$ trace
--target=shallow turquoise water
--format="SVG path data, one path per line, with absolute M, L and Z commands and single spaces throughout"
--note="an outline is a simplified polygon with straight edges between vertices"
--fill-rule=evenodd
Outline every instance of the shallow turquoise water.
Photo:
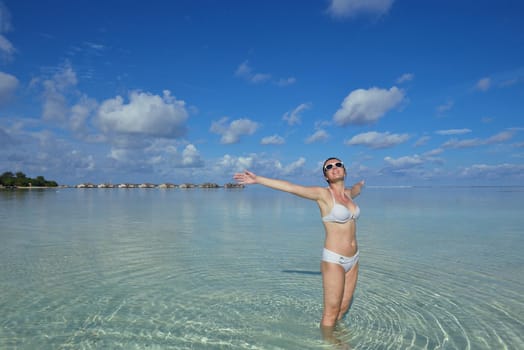
M 358 199 L 362 214 L 358 222 L 358 237 L 361 254 L 359 279 L 354 302 L 348 316 L 336 330 L 337 346 L 323 339 L 318 328 L 322 297 L 319 263 L 323 240 L 323 232 L 316 203 L 286 194 L 249 186 L 245 190 L 119 189 L 80 189 L 0 191 L 0 349 L 322 349 L 329 348 L 377 349 L 524 349 L 524 259 L 521 253 L 524 247 L 522 207 L 524 188 L 367 188 Z

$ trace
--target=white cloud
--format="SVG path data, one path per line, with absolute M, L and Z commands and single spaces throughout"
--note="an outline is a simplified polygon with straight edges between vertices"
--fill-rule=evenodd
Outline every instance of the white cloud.
M 365 132 L 367 133 L 362 133 L 355 136 L 350 139 L 345 141 L 345 144 L 350 145 L 362 145 L 373 149 L 386 148 L 395 146 L 408 140 L 410 135 L 406 134 L 392 134 L 388 132 L 383 133 L 375 132 Z
M 488 91 L 491 86 L 491 79 L 489 78 L 481 78 L 477 83 L 475 87 L 477 90 L 484 91 Z
M 5 130 L 8 137 L 5 141 L 11 144 L 6 147 L 0 147 L 0 167 L 8 169 L 17 169 L 21 168 L 28 175 L 33 174 L 38 175 L 43 174 L 47 179 L 56 180 L 63 184 L 63 177 L 80 176 L 85 172 L 95 168 L 95 157 L 76 143 L 71 143 L 69 139 L 50 131 L 43 130 L 35 131 L 34 129 L 28 130 L 16 124 Z M 30 125 L 36 129 L 42 122 L 36 119 L 25 125 Z M 2 144 L 2 134 L 0 131 L 0 144 Z
M 237 158 L 236 163 L 241 169 L 247 169 L 251 168 L 254 164 L 257 158 L 255 156 L 251 155 L 246 157 L 241 156 Z
M 299 159 L 286 166 L 282 168 L 282 174 L 284 175 L 288 175 L 293 174 L 300 170 L 304 167 L 306 160 L 304 157 L 300 157 Z
M 403 176 L 427 180 L 436 177 L 441 170 L 433 168 L 430 171 L 426 163 L 442 163 L 442 159 L 434 157 L 432 157 L 440 152 L 436 151 L 434 152 L 429 152 L 425 154 L 421 156 L 417 154 L 410 156 L 404 156 L 396 158 L 389 157 L 385 157 L 384 162 L 388 165 L 381 170 L 382 175 L 389 174 L 396 177 Z
M 320 141 L 324 141 L 328 139 L 329 137 L 328 133 L 325 130 L 321 129 L 319 130 L 318 130 L 313 134 L 306 139 L 305 142 L 306 143 L 308 144 Z
M 330 4 L 328 9 L 328 13 L 334 17 L 354 17 L 358 15 L 364 14 L 368 14 L 380 16 L 386 14 L 390 9 L 392 5 L 394 0 L 330 0 Z
M 7 60 L 11 59 L 14 53 L 15 53 L 15 49 L 14 47 L 9 40 L 6 39 L 4 35 L 0 34 L 0 53 L 2 53 L 4 58 Z
M 296 78 L 292 77 L 287 77 L 289 78 L 280 78 L 276 83 L 277 85 L 282 87 L 291 85 L 295 83 L 296 83 Z
M 200 167 L 203 165 L 203 161 L 201 158 L 200 152 L 197 149 L 193 144 L 190 144 L 186 146 L 182 152 L 182 162 L 183 166 L 188 167 Z
M 283 164 L 278 160 L 276 160 L 272 157 L 268 157 L 254 153 L 250 154 L 251 155 L 237 157 L 227 154 L 216 162 L 217 172 L 227 173 L 229 177 L 230 175 L 235 172 L 243 171 L 247 169 L 256 173 L 264 174 L 264 176 L 267 176 L 280 178 L 292 175 L 296 176 L 305 174 L 304 169 L 307 160 L 303 157 L 300 157 L 296 160 L 288 164 Z
M 78 82 L 77 76 L 70 63 L 66 62 L 63 66 L 59 67 L 57 71 L 54 75 L 52 79 L 44 82 L 44 86 L 50 86 L 55 89 L 59 91 L 65 91 L 72 86 L 75 86 Z
M 84 42 L 84 45 L 88 47 L 90 49 L 97 51 L 102 51 L 106 48 L 105 45 L 91 42 Z
M 287 125 L 296 125 L 301 123 L 301 114 L 305 111 L 311 108 L 311 104 L 309 103 L 303 103 L 296 107 L 293 111 L 289 112 L 286 112 L 282 118 L 284 120 L 289 124 Z
M 4 104 L 11 99 L 14 93 L 18 87 L 19 83 L 18 79 L 14 76 L 6 73 L 0 72 L 0 105 Z
M 469 167 L 463 168 L 460 173 L 460 176 L 470 178 L 498 179 L 506 179 L 511 178 L 524 179 L 524 165 L 520 164 L 509 164 L 505 163 L 503 164 L 493 165 L 479 164 L 475 164 Z
M 211 132 L 218 134 L 222 136 L 220 142 L 223 144 L 230 144 L 237 143 L 242 135 L 250 135 L 254 133 L 258 128 L 259 124 L 246 118 L 234 120 L 228 126 L 227 123 L 228 119 L 226 116 L 217 122 L 213 122 L 210 129 Z
M 0 53 L 4 59 L 8 60 L 12 59 L 12 57 L 16 51 L 14 47 L 10 41 L 3 34 L 12 30 L 11 17 L 10 13 L 6 6 L 0 0 Z
M 265 83 L 271 80 L 273 84 L 282 87 L 288 86 L 296 83 L 296 78 L 294 77 L 280 78 L 272 80 L 273 78 L 272 74 L 268 73 L 254 72 L 248 61 L 246 60 L 238 66 L 234 73 L 236 77 L 243 79 L 253 84 L 260 84 Z
M 126 162 L 129 158 L 133 158 L 134 154 L 135 155 L 134 151 L 125 149 L 117 148 L 112 148 L 109 153 L 108 157 L 111 158 L 120 162 Z
M 306 160 L 304 157 L 300 157 L 295 161 L 286 165 L 277 160 L 270 159 L 256 158 L 256 166 L 261 169 L 266 173 L 272 173 L 278 177 L 282 176 L 286 176 L 299 173 L 303 170 Z
M 184 101 L 178 101 L 171 95 L 169 90 L 165 90 L 162 96 L 154 95 L 147 93 L 134 91 L 129 94 L 129 103 L 126 104 L 121 96 L 109 99 L 101 103 L 97 115 L 97 120 L 99 125 L 103 132 L 109 134 L 113 133 L 133 135 L 133 134 L 157 137 L 176 137 L 184 135 L 186 131 L 185 123 L 188 117 Z
M 444 148 L 450 148 L 454 149 L 461 148 L 467 148 L 482 145 L 485 143 L 483 140 L 476 138 L 475 139 L 471 139 L 461 140 L 453 139 L 446 142 L 441 146 Z
M 77 84 L 77 79 L 76 74 L 69 63 L 66 62 L 63 66 L 59 67 L 58 71 L 50 79 L 44 80 L 43 85 L 44 89 L 43 94 L 44 103 L 43 104 L 43 118 L 46 120 L 57 121 L 61 122 L 66 120 L 69 110 L 66 95 L 68 95 Z
M 453 135 L 460 135 L 470 133 L 473 131 L 470 129 L 464 128 L 462 129 L 456 129 L 440 130 L 436 131 L 435 134 L 442 135 L 448 135 L 446 136 Z
M 251 76 L 250 81 L 255 84 L 264 82 L 270 79 L 271 77 L 271 75 L 270 74 L 262 73 L 256 73 Z
M 235 75 L 239 77 L 250 77 L 252 73 L 251 72 L 251 68 L 249 65 L 248 61 L 243 61 L 245 62 L 241 63 L 235 72 Z
M 486 139 L 486 143 L 490 144 L 504 142 L 509 140 L 513 137 L 515 132 L 513 131 L 503 131 Z
M 285 142 L 284 138 L 280 136 L 275 134 L 276 135 L 269 136 L 262 138 L 261 142 L 260 143 L 264 145 L 268 145 L 272 144 L 275 145 L 284 144 Z
M 415 147 L 419 147 L 425 145 L 431 138 L 428 136 L 422 136 L 416 141 L 414 145 Z
M 217 166 L 218 166 L 222 169 L 231 169 L 234 171 L 240 171 L 248 168 L 240 167 L 240 168 L 236 166 L 236 158 L 228 154 L 223 155 L 217 162 Z
M 233 169 L 241 170 L 248 169 L 252 168 L 252 167 L 254 163 L 254 159 L 252 156 L 246 157 L 242 157 L 234 158 L 226 154 L 220 162 L 220 164 L 226 167 L 230 167 Z
M 235 76 L 242 78 L 252 83 L 256 84 L 265 82 L 271 79 L 271 75 L 266 73 L 254 73 L 251 68 L 248 61 L 246 61 L 239 65 L 239 66 L 235 72 Z
M 450 100 L 451 101 L 448 101 L 444 104 L 440 105 L 437 107 L 437 111 L 439 114 L 444 113 L 452 109 L 454 105 L 454 102 Z
M 399 105 L 404 99 L 404 92 L 396 87 L 387 90 L 374 87 L 367 90 L 359 89 L 352 91 L 343 101 L 340 109 L 334 115 L 333 120 L 340 125 L 348 125 L 346 124 L 359 125 L 370 124 L 375 122 L 386 114 L 390 110 Z
M 410 81 L 414 79 L 414 74 L 412 73 L 405 73 L 397 79 L 397 83 L 400 84 L 404 83 L 405 82 Z
M 402 168 L 418 166 L 418 165 L 423 164 L 424 160 L 420 156 L 416 155 L 412 156 L 406 156 L 394 159 L 394 158 L 389 157 L 385 157 L 384 160 L 391 166 L 397 168 Z
M 473 87 L 474 90 L 485 92 L 493 88 L 506 88 L 511 87 L 524 82 L 524 69 L 520 67 L 516 69 L 509 71 L 503 71 L 492 74 L 488 77 L 484 77 L 478 80 Z
M 438 148 L 431 150 L 424 153 L 423 155 L 426 157 L 432 157 L 440 154 L 443 153 L 444 150 L 441 148 Z
M 514 136 L 514 131 L 504 131 L 485 139 L 476 138 L 472 139 L 461 140 L 453 139 L 446 142 L 441 146 L 444 148 L 453 149 L 462 148 L 466 148 L 480 146 L 488 144 L 492 144 L 504 142 L 509 140 Z
M 91 114 L 96 110 L 97 104 L 95 100 L 91 99 L 86 96 L 82 96 L 82 97 L 78 103 L 74 105 L 71 109 L 70 122 L 71 129 L 74 131 L 83 131 L 86 125 L 86 121 Z
M 64 121 L 68 112 L 67 101 L 64 95 L 54 90 L 48 88 L 44 94 L 45 101 L 43 107 L 43 117 L 45 120 Z
M 158 138 L 151 141 L 148 147 L 141 149 L 135 149 L 132 151 L 135 159 L 145 158 L 149 159 L 144 161 L 155 166 L 155 169 L 164 174 L 171 176 L 173 168 L 202 168 L 205 163 L 201 156 L 200 152 L 194 144 L 186 144 L 181 152 L 177 149 L 177 145 L 181 141 L 173 139 Z M 143 149 L 143 155 L 141 152 Z

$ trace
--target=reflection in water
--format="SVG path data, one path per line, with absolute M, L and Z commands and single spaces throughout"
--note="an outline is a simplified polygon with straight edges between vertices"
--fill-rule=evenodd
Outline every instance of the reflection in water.
M 350 336 L 349 329 L 348 329 L 339 323 L 334 327 L 320 327 L 321 332 L 323 340 L 328 344 L 332 345 L 332 349 L 337 350 L 347 350 L 351 349 L 349 342 Z

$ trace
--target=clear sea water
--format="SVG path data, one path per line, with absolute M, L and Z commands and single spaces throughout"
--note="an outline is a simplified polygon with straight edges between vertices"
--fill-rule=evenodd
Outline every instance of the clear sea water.
M 254 186 L 242 190 L 212 189 L 69 189 L 0 191 L 0 349 L 524 349 L 524 187 L 446 188 L 366 188 L 357 201 L 363 211 L 357 225 L 360 255 L 360 274 L 353 304 L 347 317 L 337 326 L 333 339 L 323 339 L 318 326 L 322 309 L 322 292 L 319 268 L 324 233 L 316 203 L 290 195 Z

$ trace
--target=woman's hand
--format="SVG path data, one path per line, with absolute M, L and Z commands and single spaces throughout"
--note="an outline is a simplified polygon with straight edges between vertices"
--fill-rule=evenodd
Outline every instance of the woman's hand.
M 238 183 L 243 184 L 257 184 L 256 180 L 257 176 L 252 172 L 246 170 L 243 172 L 239 173 L 235 173 L 233 177 Z

